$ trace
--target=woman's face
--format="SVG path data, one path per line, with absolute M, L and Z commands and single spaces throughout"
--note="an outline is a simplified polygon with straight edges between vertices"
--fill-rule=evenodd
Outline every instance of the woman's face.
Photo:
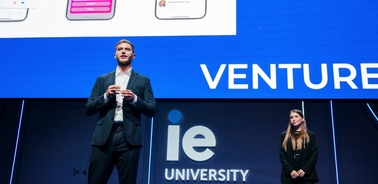
M 305 119 L 303 118 L 299 115 L 299 114 L 295 112 L 291 112 L 290 117 L 290 122 L 293 127 L 299 127 L 303 121 Z

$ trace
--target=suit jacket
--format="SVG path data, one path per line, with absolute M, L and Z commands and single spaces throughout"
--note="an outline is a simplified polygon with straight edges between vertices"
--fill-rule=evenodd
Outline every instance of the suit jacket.
M 128 142 L 133 145 L 140 146 L 142 145 L 141 124 L 141 113 L 149 117 L 153 117 L 156 112 L 156 104 L 149 78 L 138 73 L 132 70 L 130 76 L 128 85 L 126 89 L 132 90 L 137 96 L 137 101 L 135 105 L 129 103 L 124 100 L 123 107 L 123 120 L 125 135 Z M 109 85 L 115 84 L 115 71 L 102 75 L 97 78 L 89 98 L 86 104 L 86 114 L 89 116 L 99 113 L 99 118 L 97 122 L 91 144 L 93 146 L 101 146 L 105 144 L 109 136 L 112 129 L 116 105 L 116 100 L 115 96 L 109 99 L 107 103 L 105 102 L 104 95 Z
M 317 161 L 318 153 L 316 138 L 314 132 L 308 131 L 308 136 L 309 134 L 310 139 L 309 143 L 301 150 L 301 155 L 299 158 L 298 168 L 295 165 L 294 151 L 292 149 L 292 144 L 290 140 L 288 141 L 287 146 L 287 151 L 285 151 L 282 145 L 286 134 L 286 130 L 280 134 L 281 142 L 279 151 L 280 155 L 280 159 L 282 164 L 281 181 L 293 181 L 293 180 L 290 174 L 293 170 L 297 171 L 301 169 L 305 172 L 304 178 L 300 178 L 300 180 L 318 182 L 318 176 L 315 167 Z

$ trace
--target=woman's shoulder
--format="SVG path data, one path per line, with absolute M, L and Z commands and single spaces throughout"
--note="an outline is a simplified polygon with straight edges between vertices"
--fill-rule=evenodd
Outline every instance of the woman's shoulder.
M 286 135 L 286 131 L 282 131 L 280 134 L 281 137 Z
M 307 132 L 309 136 L 315 136 L 315 133 L 313 131 L 309 131 L 309 129 Z

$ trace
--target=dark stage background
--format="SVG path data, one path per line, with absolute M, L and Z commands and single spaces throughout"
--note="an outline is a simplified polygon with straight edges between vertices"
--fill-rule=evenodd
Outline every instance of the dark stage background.
M 304 110 L 309 129 L 316 133 L 319 151 L 319 159 L 316 167 L 322 184 L 336 184 L 375 183 L 378 179 L 376 172 L 378 168 L 378 149 L 378 123 L 374 113 L 378 112 L 378 102 L 373 100 L 252 100 L 224 99 L 220 100 L 158 99 L 158 112 L 152 121 L 147 118 L 143 119 L 145 135 L 138 180 L 143 184 L 182 183 L 250 183 L 268 184 L 279 183 L 281 166 L 278 155 L 279 135 L 286 128 L 288 119 L 288 113 L 291 109 L 296 108 Z M 1 99 L 0 104 L 0 174 L 0 183 L 11 183 L 24 184 L 47 183 L 86 183 L 86 177 L 90 148 L 90 141 L 95 125 L 97 116 L 87 117 L 84 112 L 85 99 Z M 178 110 L 183 114 L 179 123 L 180 129 L 180 141 L 186 132 L 191 127 L 200 125 L 209 128 L 215 136 L 217 145 L 209 148 L 215 154 L 208 160 L 201 162 L 191 160 L 182 150 L 180 142 L 179 161 L 167 161 L 167 127 L 172 124 L 168 114 L 173 110 Z M 244 182 L 238 176 L 237 181 L 203 181 L 190 179 L 186 181 L 166 181 L 164 173 L 166 168 L 189 169 L 233 169 L 250 170 Z M 109 183 L 116 183 L 116 176 L 114 172 Z
M 134 43 L 137 57 L 133 62 L 133 70 L 150 77 L 158 105 L 158 113 L 153 119 L 143 118 L 145 138 L 141 158 L 138 181 L 143 184 L 214 183 L 225 183 L 268 184 L 279 183 L 281 166 L 278 153 L 280 132 L 286 129 L 290 109 L 303 109 L 310 129 L 316 133 L 319 149 L 317 168 L 321 184 L 344 184 L 377 183 L 378 179 L 378 102 L 378 23 L 378 0 L 347 1 L 241 0 L 166 0 L 171 5 L 162 12 L 183 12 L 179 16 L 171 14 L 169 20 L 161 17 L 162 10 L 156 0 L 136 1 L 111 0 L 115 3 L 115 15 L 109 19 L 97 14 L 94 20 L 73 21 L 67 14 L 70 10 L 68 1 L 28 0 L 14 6 L 16 1 L 0 0 L 0 184 L 63 184 L 86 183 L 91 140 L 97 117 L 87 117 L 84 112 L 84 106 L 97 76 L 115 70 L 114 45 L 121 39 L 129 39 Z M 199 11 L 207 14 L 193 17 L 190 13 Z M 116 183 L 117 176 L 114 172 L 109 183 Z M 233 172 L 227 178 L 222 177 L 222 172 Z M 197 155 L 205 160 L 195 160 Z

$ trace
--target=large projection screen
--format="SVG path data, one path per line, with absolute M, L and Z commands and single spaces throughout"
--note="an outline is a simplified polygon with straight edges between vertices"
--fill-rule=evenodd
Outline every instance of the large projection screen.
M 376 99 L 378 86 L 378 26 L 374 20 L 378 17 L 378 2 L 371 0 L 351 2 L 339 1 L 307 1 L 189 0 L 184 1 L 170 0 L 147 0 L 143 1 L 99 0 L 88 1 L 74 0 L 53 1 L 43 0 L 27 0 L 22 4 L 15 4 L 10 0 L 0 0 L 0 86 L 4 88 L 0 92 L 0 98 L 88 98 L 96 77 L 115 69 L 114 50 L 115 43 L 121 39 L 128 39 L 134 43 L 137 56 L 133 62 L 134 70 L 150 77 L 155 96 L 159 98 L 203 98 L 296 99 Z

